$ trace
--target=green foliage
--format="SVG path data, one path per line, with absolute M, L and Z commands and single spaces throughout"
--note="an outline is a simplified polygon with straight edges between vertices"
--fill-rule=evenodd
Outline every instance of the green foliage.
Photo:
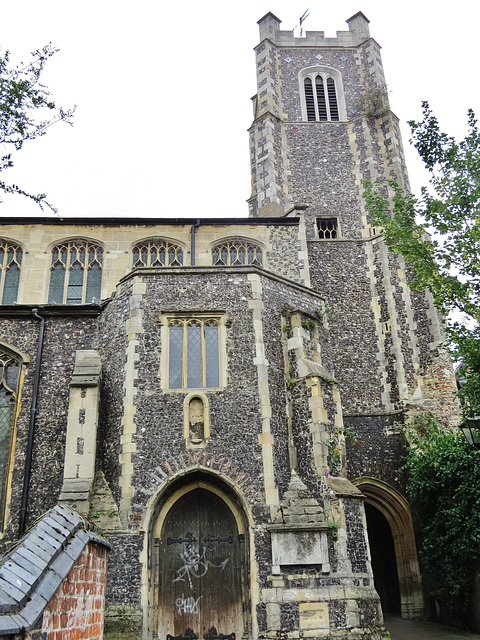
M 291 330 L 291 324 L 289 323 L 284 323 L 283 328 L 283 332 L 285 333 L 289 333 Z
M 317 309 L 316 309 L 315 313 L 320 321 L 324 322 L 326 319 L 330 319 L 333 318 L 333 314 L 330 308 L 325 304 L 324 306 Z
M 479 386 L 480 320 L 480 136 L 473 110 L 468 112 L 469 132 L 460 142 L 440 131 L 437 119 L 433 116 L 427 102 L 423 102 L 423 120 L 418 123 L 411 120 L 412 141 L 430 174 L 430 190 L 422 187 L 421 200 L 403 191 L 396 182 L 390 181 L 386 184 L 366 182 L 364 197 L 374 225 L 382 225 L 385 241 L 390 249 L 403 255 L 415 272 L 409 283 L 413 290 L 429 289 L 438 308 L 446 315 L 451 312 L 461 312 L 464 322 L 450 321 L 447 328 L 447 335 L 456 358 L 463 361 L 465 377 L 468 382 L 461 395 L 465 415 L 477 415 L 480 408 Z M 393 194 L 391 204 L 386 197 L 386 185 Z
M 302 321 L 302 326 L 305 330 L 310 331 L 314 329 L 315 327 L 315 321 L 307 318 Z
M 335 429 L 323 443 L 331 450 L 330 465 L 327 475 L 336 473 L 339 469 L 339 465 L 341 460 L 342 447 L 341 442 L 341 437 L 343 436 L 351 441 L 352 445 L 360 448 L 363 446 L 363 442 L 358 437 L 354 431 L 348 427 L 344 427 Z
M 332 537 L 332 539 L 337 540 L 338 536 L 338 527 L 337 523 L 333 522 L 330 522 L 328 526 Z
M 428 574 L 442 590 L 452 608 L 460 611 L 466 608 L 469 600 L 472 569 L 478 556 L 478 548 L 480 537 L 480 478 L 476 455 L 466 441 L 461 430 L 447 432 L 431 418 L 425 416 L 416 420 L 407 435 L 413 446 L 407 454 L 405 468 L 409 473 L 407 492 L 420 521 L 422 542 L 420 554 Z
M 358 99 L 353 106 L 354 113 L 359 113 L 367 117 L 376 118 L 381 116 L 388 112 L 388 99 L 387 101 L 388 92 L 386 86 L 381 86 L 371 87 L 367 84 L 364 84 L 361 91 Z
M 17 151 L 21 150 L 25 142 L 44 135 L 50 126 L 59 121 L 63 121 L 72 124 L 73 113 L 75 109 L 65 110 L 56 106 L 45 86 L 39 82 L 47 61 L 58 51 L 50 44 L 31 53 L 32 59 L 29 63 L 11 67 L 8 50 L 0 59 L 0 142 L 4 148 L 9 147 L 13 150 Z M 42 210 L 45 205 L 56 213 L 56 209 L 46 201 L 46 194 L 31 194 L 14 184 L 8 184 L 0 179 L 0 189 L 5 193 L 22 195 L 31 199 L 39 205 Z M 11 152 L 0 157 L 0 172 L 7 170 L 13 166 L 13 162 Z

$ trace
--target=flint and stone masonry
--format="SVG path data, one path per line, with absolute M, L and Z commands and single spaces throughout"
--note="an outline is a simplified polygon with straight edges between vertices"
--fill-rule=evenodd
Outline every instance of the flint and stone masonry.
M 0 306 L 0 351 L 20 372 L 15 390 L 4 375 L 1 391 L 11 404 L 2 504 L 2 548 L 7 549 L 16 539 L 27 486 L 26 521 L 29 526 L 60 500 L 98 524 L 110 546 L 105 607 L 106 640 L 255 640 L 259 638 L 365 640 L 386 638 L 382 612 L 395 611 L 409 619 L 424 614 L 424 602 L 411 513 L 400 468 L 404 447 L 402 426 L 425 411 L 452 425 L 458 418 L 453 369 L 441 347 L 442 326 L 428 294 L 408 290 L 408 264 L 387 251 L 380 230 L 373 227 L 362 201 L 363 180 L 392 178 L 409 188 L 398 122 L 384 95 L 384 110 L 374 118 L 358 107 L 362 91 L 386 86 L 378 44 L 370 37 L 368 19 L 360 12 L 348 20 L 348 30 L 326 39 L 323 32 L 308 32 L 301 38 L 280 29 L 280 20 L 270 13 L 259 21 L 260 41 L 255 50 L 258 80 L 250 138 L 252 185 L 248 219 L 201 218 L 139 219 L 2 219 L 1 237 L 23 251 L 17 303 Z M 365 503 L 383 518 L 391 549 L 369 547 Z M 378 570 L 380 557 L 393 567 L 388 575 Z

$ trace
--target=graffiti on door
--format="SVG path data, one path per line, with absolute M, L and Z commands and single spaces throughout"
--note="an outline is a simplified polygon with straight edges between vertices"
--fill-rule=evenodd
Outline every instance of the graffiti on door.
M 180 557 L 183 564 L 177 571 L 173 582 L 188 582 L 190 588 L 193 588 L 192 577 L 200 578 L 206 575 L 210 567 L 219 569 L 223 571 L 230 559 L 226 558 L 219 564 L 213 563 L 208 557 L 209 552 L 212 551 L 217 543 L 233 543 L 233 538 L 231 535 L 223 537 L 215 536 L 213 532 L 208 532 L 203 539 L 203 545 L 200 550 L 200 543 L 189 530 L 183 538 L 167 538 L 167 545 L 177 544 L 181 545 Z

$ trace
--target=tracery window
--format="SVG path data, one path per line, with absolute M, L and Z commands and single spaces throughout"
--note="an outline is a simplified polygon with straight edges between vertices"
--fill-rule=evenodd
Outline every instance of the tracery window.
M 325 240 L 336 239 L 338 236 L 338 218 L 317 218 L 316 222 L 317 228 L 318 238 Z
M 183 247 L 161 239 L 152 239 L 136 245 L 133 249 L 133 268 L 142 267 L 156 267 L 179 266 L 183 266 Z
M 0 349 L 0 489 L 1 493 L 0 502 L 0 523 L 3 523 L 3 516 L 5 508 L 8 472 L 10 453 L 17 400 L 19 376 L 20 372 L 20 361 L 10 354 Z
M 341 72 L 337 69 L 327 66 L 318 65 L 302 69 L 299 73 L 299 88 L 301 101 L 302 119 L 315 122 L 336 122 L 346 120 L 346 106 Z
M 304 79 L 304 86 L 307 115 L 308 121 L 339 121 L 339 112 L 335 81 L 332 77 L 327 77 L 322 74 L 317 74 L 313 77 L 309 76 Z
M 0 290 L 2 293 L 2 304 L 12 304 L 17 301 L 20 273 L 23 254 L 21 246 L 10 243 L 4 240 L 0 240 Z
M 252 241 L 246 240 L 230 240 L 217 244 L 212 249 L 212 264 L 215 266 L 230 266 L 253 265 L 261 266 L 263 263 L 263 253 L 261 247 Z
M 223 317 L 206 315 L 195 317 L 173 317 L 168 319 L 168 342 L 169 346 L 168 367 L 168 387 L 172 389 L 193 388 L 214 388 L 224 385 L 224 372 L 221 366 L 222 352 L 225 348 Z
M 103 261 L 103 250 L 101 246 L 86 240 L 74 240 L 53 246 L 49 294 L 49 303 L 61 303 L 74 304 L 91 303 L 93 299 L 101 299 L 101 285 Z

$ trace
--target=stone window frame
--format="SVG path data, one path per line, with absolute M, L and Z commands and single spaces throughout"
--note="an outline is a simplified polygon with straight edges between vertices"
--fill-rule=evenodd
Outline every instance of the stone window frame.
M 186 266 L 185 260 L 187 256 L 187 248 L 185 244 L 174 239 L 162 236 L 152 236 L 136 241 L 131 247 L 132 265 L 132 269 L 143 268 L 154 268 L 177 267 Z M 165 244 L 165 253 L 168 254 L 170 249 L 173 249 L 175 258 L 168 264 L 162 264 L 157 255 L 152 264 L 152 255 L 151 246 Z M 147 262 L 139 256 L 135 261 L 135 251 L 147 245 Z M 143 261 L 143 265 L 138 263 Z M 179 253 L 182 256 L 179 258 Z M 160 262 L 160 264 L 155 263 Z M 176 262 L 179 264 L 174 264 Z
M 226 387 L 227 377 L 226 331 L 227 325 L 226 312 L 166 312 L 162 314 L 160 322 L 161 326 L 162 350 L 160 371 L 161 379 L 161 388 L 166 391 L 183 393 L 204 392 L 208 390 L 220 390 Z M 218 386 L 206 386 L 206 347 L 204 335 L 202 330 L 200 351 L 201 363 L 201 386 L 188 386 L 188 348 L 187 327 L 198 322 L 202 328 L 213 321 L 218 328 Z M 182 346 L 182 386 L 170 387 L 170 360 L 171 348 L 170 329 L 176 324 L 182 324 L 184 332 Z
M 321 241 L 325 241 L 338 240 L 341 236 L 339 216 L 329 216 L 325 215 L 323 216 L 316 216 L 315 221 L 315 230 L 316 238 Z M 336 235 L 334 238 L 330 238 L 320 237 L 319 220 L 326 220 L 324 221 L 335 220 L 336 222 L 335 231 Z
M 342 76 L 341 72 L 334 68 L 322 65 L 316 65 L 300 70 L 298 75 L 299 85 L 299 93 L 301 100 L 302 121 L 309 122 L 345 122 L 347 119 L 347 115 L 344 90 Z M 316 92 L 314 91 L 315 110 L 316 116 L 315 120 L 309 120 L 308 118 L 305 91 L 305 79 L 310 78 L 314 87 L 315 85 L 315 80 L 318 75 L 322 77 L 325 88 L 328 78 L 333 79 L 334 83 L 339 119 L 333 121 L 330 116 L 330 110 L 329 99 L 326 100 L 327 114 L 327 120 L 319 120 L 318 106 Z
M 28 357 L 0 341 L 0 397 L 4 391 L 6 396 L 10 396 L 10 414 L 8 418 L 8 431 L 5 436 L 5 450 L 0 456 L 0 469 L 2 465 L 2 457 L 4 466 L 3 479 L 0 474 L 0 538 L 3 537 L 9 513 L 12 485 L 15 446 L 16 442 L 16 423 L 20 408 L 20 399 L 24 368 L 29 361 Z M 17 368 L 15 380 L 9 379 L 6 367 L 13 365 Z M 6 408 L 8 404 L 0 405 Z
M 242 236 L 226 236 L 228 237 L 218 239 L 211 243 L 209 251 L 212 265 L 217 267 L 232 266 L 236 267 L 251 266 L 259 266 L 265 268 L 266 258 L 265 260 L 266 253 L 264 244 L 255 239 Z M 250 263 L 230 264 L 231 252 L 228 248 L 227 257 L 227 264 L 224 263 L 214 262 L 214 251 L 219 247 L 232 245 L 235 243 L 241 244 L 245 245 L 246 253 L 248 253 L 248 245 L 254 247 L 256 252 L 261 251 L 261 260 L 260 264 L 257 259 Z
M 48 293 L 48 304 L 89 304 L 95 299 L 101 299 L 105 249 L 104 244 L 96 240 L 84 237 L 75 237 L 55 241 L 51 244 L 50 251 L 51 256 L 49 288 Z M 89 275 L 96 266 L 100 274 L 100 281 L 95 287 L 94 293 L 99 295 L 92 295 L 90 300 L 86 299 L 90 284 Z M 57 288 L 62 290 L 61 300 L 54 293 L 54 273 L 63 273 L 63 282 L 57 284 Z M 78 271 L 82 273 L 81 283 L 71 284 L 70 280 L 71 274 L 77 272 L 71 267 L 78 263 L 81 267 Z M 72 285 L 81 290 L 81 299 L 70 297 L 69 290 Z M 72 261 L 73 252 L 81 251 L 84 247 L 85 257 L 83 262 L 77 257 Z M 93 258 L 89 255 L 93 250 Z
M 13 304 L 17 302 L 21 272 L 21 266 L 24 253 L 24 249 L 21 244 L 16 241 L 12 241 L 5 238 L 0 238 L 0 290 L 2 305 Z

